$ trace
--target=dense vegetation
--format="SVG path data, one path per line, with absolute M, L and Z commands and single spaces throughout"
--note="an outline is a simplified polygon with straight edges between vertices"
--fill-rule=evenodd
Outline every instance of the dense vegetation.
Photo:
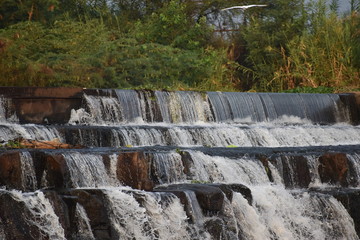
M 314 91 L 323 92 L 356 90 L 360 88 L 360 0 L 351 0 L 351 11 L 344 13 L 339 13 L 338 1 L 325 2 L 324 0 L 310 1 L 271 0 L 257 3 L 268 7 L 256 7 L 245 10 L 220 10 L 229 6 L 249 4 L 249 1 L 241 0 L 218 1 L 214 0 L 154 0 L 0 0 L 0 86 L 72 86 L 108 88 L 129 88 L 217 90 L 236 91 Z

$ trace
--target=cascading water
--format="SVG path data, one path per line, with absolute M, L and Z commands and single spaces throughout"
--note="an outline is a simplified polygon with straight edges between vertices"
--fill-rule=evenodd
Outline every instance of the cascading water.
M 60 132 L 66 133 L 57 137 L 60 139 L 65 139 L 68 143 L 75 144 L 80 144 L 93 147 L 119 147 L 128 145 L 133 146 L 154 146 L 158 145 L 167 146 L 177 146 L 188 147 L 195 146 L 226 147 L 230 145 L 241 147 L 292 147 L 315 146 L 344 145 L 355 145 L 359 143 L 360 128 L 356 126 L 346 125 L 320 126 L 308 124 L 298 125 L 292 125 L 280 123 L 269 123 L 265 124 L 256 124 L 248 126 L 240 125 L 229 126 L 224 124 L 180 125 L 151 126 L 147 125 L 132 126 L 113 126 L 109 127 L 85 126 L 75 129 L 72 127 L 58 127 Z
M 280 186 L 256 186 L 252 188 L 252 191 L 255 204 L 256 219 L 261 219 L 259 225 L 263 225 L 267 230 L 265 239 L 358 239 L 354 227 L 353 221 L 349 216 L 342 205 L 336 200 L 330 196 L 313 195 L 306 193 L 290 193 Z
M 183 182 L 186 180 L 186 176 L 184 173 L 184 167 L 180 155 L 174 152 L 171 152 L 166 154 L 164 153 L 155 153 L 149 154 L 152 159 L 154 168 L 154 173 L 157 177 L 158 175 L 159 183 L 162 184 L 168 184 L 172 183 Z
M 87 155 L 76 153 L 64 153 L 63 155 L 70 173 L 70 179 L 74 187 L 91 187 L 106 186 L 110 185 L 110 178 L 105 168 L 105 166 L 101 156 L 89 154 Z
M 5 143 L 19 138 L 41 141 L 50 141 L 56 138 L 59 142 L 90 147 L 86 149 L 26 150 L 8 152 L 4 150 L 0 155 L 0 164 L 10 159 L 18 159 L 21 172 L 16 175 L 15 167 L 0 169 L 0 201 L 11 202 L 26 215 L 16 227 L 7 221 L 12 216 L 6 205 L 0 207 L 0 239 L 14 239 L 10 234 L 22 239 L 82 239 L 241 239 L 258 240 L 307 239 L 359 239 L 360 227 L 355 210 L 360 179 L 360 127 L 352 124 L 354 120 L 353 112 L 339 94 L 242 93 L 120 90 L 83 91 L 81 107 L 72 110 L 68 124 L 49 125 L 21 124 L 8 116 L 16 114 L 7 109 L 11 104 L 10 99 L 0 97 L 0 140 Z M 33 235 L 22 229 L 35 229 Z M 342 196 L 342 191 L 355 194 Z M 21 184 L 14 183 L 19 176 Z M 15 191 L 10 188 L 16 188 L 24 192 Z
M 22 211 L 23 217 L 19 219 L 22 219 L 24 225 L 23 230 L 27 230 L 30 232 L 23 232 L 23 234 L 27 234 L 29 237 L 32 236 L 38 239 L 43 239 L 66 240 L 64 230 L 60 224 L 58 216 L 56 215 L 52 206 L 48 199 L 45 196 L 43 192 L 38 191 L 31 193 L 22 193 L 14 190 L 8 191 L 0 190 L 0 196 L 8 195 L 13 202 L 12 205 L 14 208 L 18 205 L 24 205 L 24 209 L 26 209 Z M 17 236 L 5 236 L 7 237 L 4 239 L 16 239 Z M 17 237 L 22 237 L 20 235 Z
M 36 179 L 33 160 L 32 157 L 29 152 L 22 152 L 20 156 L 20 160 L 22 173 L 21 172 L 22 184 L 22 189 L 30 189 L 35 190 L 36 188 Z
M 178 199 L 173 196 L 165 196 L 165 200 L 157 193 L 130 192 L 120 189 L 106 189 L 105 192 L 110 203 L 109 207 L 113 228 L 115 229 L 118 239 L 192 239 L 188 232 L 185 230 L 188 228 L 187 217 Z M 144 198 L 144 204 L 142 207 L 135 198 Z
M 79 229 L 73 236 L 70 236 L 74 239 L 80 239 L 95 240 L 95 238 L 92 232 L 91 228 L 90 221 L 83 206 L 79 204 L 76 204 L 76 206 L 75 219 Z

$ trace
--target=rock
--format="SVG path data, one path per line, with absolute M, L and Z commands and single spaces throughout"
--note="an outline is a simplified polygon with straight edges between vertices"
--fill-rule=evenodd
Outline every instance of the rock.
M 43 191 L 45 196 L 50 202 L 53 207 L 55 213 L 58 217 L 60 223 L 64 230 L 65 234 L 67 238 L 71 235 L 70 231 L 72 222 L 70 220 L 69 215 L 68 208 L 64 201 L 63 200 L 58 194 L 56 191 L 52 191 L 46 190 L 47 191 Z
M 207 186 L 211 186 L 219 188 L 225 195 L 230 202 L 232 202 L 233 194 L 233 192 L 237 192 L 243 195 L 244 198 L 248 201 L 251 206 L 252 202 L 252 197 L 251 190 L 246 186 L 242 184 L 206 184 Z
M 332 187 L 330 188 L 311 188 L 310 191 L 312 192 L 324 194 L 333 196 L 334 197 L 343 205 L 353 220 L 354 222 L 355 229 L 357 233 L 358 236 L 360 236 L 360 189 L 350 188 L 336 188 Z
M 306 157 L 299 155 L 282 155 L 278 156 L 271 160 L 277 168 L 282 176 L 286 188 L 296 188 L 298 187 L 303 188 L 307 188 L 311 182 L 311 178 L 309 168 L 307 161 L 308 161 Z
M 19 141 L 19 147 L 24 148 L 28 148 L 47 149 L 77 149 L 84 148 L 84 146 L 78 145 L 72 145 L 60 142 L 59 139 L 54 139 L 50 141 L 45 141 L 27 140 L 23 139 Z
M 150 163 L 146 158 L 143 152 L 125 152 L 127 153 L 122 153 L 118 156 L 117 171 L 117 177 L 119 181 L 126 185 L 136 189 L 147 190 L 152 190 L 155 184 L 151 178 L 150 169 Z
M 356 231 L 358 236 L 360 236 L 360 190 L 358 189 L 350 189 L 344 190 L 343 188 L 343 191 L 340 191 L 333 194 L 334 197 L 343 204 L 352 218 L 354 222 L 355 228 Z
M 161 112 L 160 107 L 156 100 L 155 92 L 150 90 L 139 90 L 138 93 L 139 95 L 143 95 L 147 96 L 147 101 L 144 101 L 145 105 L 145 109 L 146 117 L 145 115 L 146 122 L 162 122 L 163 120 Z
M 269 161 L 267 157 L 265 156 L 259 156 L 259 159 L 262 163 L 264 167 L 268 177 L 271 182 L 273 182 L 274 181 L 271 170 L 270 170 L 268 162 Z
M 223 221 L 219 218 L 213 218 L 211 219 L 210 219 L 204 223 L 204 229 L 211 235 L 212 239 L 225 239 L 224 236 L 225 229 L 224 226 L 225 225 Z
M 247 200 L 250 205 L 252 205 L 253 199 L 251 191 L 248 187 L 242 184 L 230 184 L 226 185 L 233 191 L 236 192 L 241 193 L 246 200 Z
M 339 184 L 345 187 L 349 185 L 348 181 L 347 180 L 347 174 L 349 170 L 348 161 L 348 160 L 345 153 L 329 153 L 322 155 L 319 159 L 320 164 L 318 168 L 321 180 L 324 183 L 335 184 L 333 185 Z
M 163 192 L 171 192 L 180 197 L 181 202 L 187 202 L 187 199 L 182 199 L 182 198 L 186 197 L 185 191 L 193 191 L 195 194 L 198 202 L 200 206 L 204 212 L 210 211 L 211 212 L 218 212 L 222 210 L 224 199 L 224 194 L 220 187 L 209 184 L 176 184 L 172 185 L 157 187 L 154 191 Z
M 65 193 L 63 197 L 65 202 L 69 205 L 72 206 L 70 215 L 73 220 L 76 218 L 75 212 L 76 208 L 76 204 L 81 204 L 85 210 L 91 226 L 92 232 L 96 240 L 97 239 L 101 239 L 105 240 L 116 239 L 114 236 L 117 234 L 112 229 L 108 214 L 108 210 L 105 205 L 107 202 L 105 198 L 104 193 L 100 190 L 95 189 L 89 190 L 91 189 L 83 190 L 77 189 L 75 190 L 70 190 L 69 192 Z M 73 225 L 74 229 L 79 228 L 79 226 L 74 226 Z
M 0 94 L 12 98 L 12 104 L 11 108 L 15 111 L 20 123 L 27 123 L 46 124 L 57 123 L 61 124 L 66 123 L 70 120 L 71 109 L 80 109 L 82 98 L 82 88 L 46 88 L 28 87 L 24 88 L 18 87 L 2 87 L 0 90 Z
M 5 191 L 0 191 L 0 216 L 2 224 L 4 224 L 4 229 L 6 240 L 31 240 L 46 239 L 50 239 L 50 236 L 43 232 L 41 230 L 36 224 L 32 224 L 31 221 L 35 221 L 33 213 L 32 215 L 24 202 L 20 201 L 9 192 Z
M 353 125 L 359 125 L 360 123 L 360 92 L 354 92 L 352 93 L 347 93 L 339 94 L 339 96 L 343 104 L 346 106 L 348 113 L 350 113 L 350 120 Z
M 72 187 L 71 183 L 70 174 L 67 166 L 66 161 L 62 155 L 58 154 L 59 155 L 47 155 L 45 158 L 45 167 L 44 172 L 47 186 L 45 187 L 63 188 L 68 187 Z
M 23 185 L 22 178 L 21 159 L 20 152 L 16 151 L 9 151 L 0 155 L 0 185 L 5 186 L 8 188 L 18 189 L 21 190 L 25 190 Z
M 193 161 L 190 154 L 189 153 L 189 152 L 184 151 L 180 150 L 176 151 L 181 155 L 181 160 L 184 167 L 184 173 L 189 176 L 191 177 L 191 172 L 190 170 L 193 165 Z

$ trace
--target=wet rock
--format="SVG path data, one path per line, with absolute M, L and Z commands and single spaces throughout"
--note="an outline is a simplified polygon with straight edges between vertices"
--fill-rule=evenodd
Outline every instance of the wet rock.
M 343 204 L 352 218 L 354 222 L 355 228 L 356 231 L 358 236 L 360 236 L 360 190 L 358 189 L 346 189 L 348 190 L 339 191 L 332 194 L 335 198 Z
M 185 151 L 179 150 L 176 151 L 181 155 L 181 160 L 184 167 L 184 173 L 190 177 L 191 172 L 190 170 L 193 165 L 193 161 L 190 154 L 188 154 L 190 153 Z
M 70 117 L 71 109 L 79 109 L 81 105 L 82 88 L 46 88 L 28 87 L 24 88 L 18 87 L 2 87 L 0 90 L 0 94 L 13 99 L 11 108 L 13 109 L 19 119 L 20 123 L 35 123 L 39 124 L 60 123 L 67 123 Z
M 104 194 L 102 190 L 92 189 L 82 190 L 78 189 L 76 190 L 72 190 L 64 194 L 63 198 L 68 205 L 71 206 L 71 214 L 70 212 L 71 219 L 75 220 L 76 216 L 76 204 L 81 204 L 85 210 L 91 226 L 92 232 L 96 240 L 97 239 L 102 239 L 106 240 L 109 239 L 113 239 L 114 233 L 111 228 L 111 224 L 108 215 L 108 211 L 106 207 L 106 200 Z M 79 226 L 75 226 L 73 227 L 79 228 Z M 74 229 L 72 232 L 74 233 Z
M 47 155 L 45 158 L 45 167 L 44 171 L 45 177 L 46 187 L 62 188 L 71 187 L 70 176 L 66 162 L 65 158 L 60 154 L 58 155 Z
M 360 236 L 360 189 L 348 188 L 342 188 L 338 187 L 340 188 L 311 188 L 310 191 L 315 192 L 321 192 L 319 193 L 330 195 L 336 198 L 338 201 L 342 203 L 342 204 L 348 212 L 354 222 L 355 228 L 356 231 L 358 236 Z
M 14 99 L 13 101 L 16 107 L 16 113 L 19 119 L 20 123 L 50 124 L 56 123 L 61 124 L 67 123 L 69 121 L 71 114 L 71 109 L 80 109 L 81 99 L 51 99 L 53 98 L 45 99 L 33 99 Z
M 119 181 L 126 185 L 136 189 L 147 190 L 152 190 L 155 184 L 151 178 L 150 170 L 150 163 L 146 158 L 143 152 L 126 152 L 128 153 L 123 153 L 118 156 L 117 171 L 117 177 Z
M 4 230 L 6 238 L 6 240 L 30 240 L 47 239 L 51 239 L 46 234 L 41 232 L 41 229 L 34 224 L 32 225 L 30 221 L 35 221 L 34 217 L 29 211 L 24 202 L 22 202 L 14 198 L 12 194 L 4 191 L 0 191 L 0 215 L 1 221 L 4 226 Z
M 110 176 L 111 174 L 111 160 L 109 155 L 103 154 L 105 155 L 102 155 L 104 165 L 108 175 Z
M 219 188 L 225 195 L 227 199 L 231 202 L 233 197 L 233 192 L 231 188 L 228 184 L 221 184 L 215 183 L 217 184 L 206 184 L 207 186 L 211 186 Z
M 144 102 L 145 104 L 145 111 L 146 115 L 144 116 L 147 122 L 162 122 L 163 120 L 161 113 L 160 107 L 156 100 L 155 92 L 154 91 L 146 90 L 137 90 L 137 91 L 140 97 L 141 96 L 143 95 L 147 97 L 146 98 Z
M 355 92 L 353 93 L 349 93 L 339 94 L 339 96 L 343 104 L 347 107 L 348 111 L 350 114 L 350 119 L 352 124 L 356 125 L 360 124 L 360 92 Z
M 241 193 L 246 200 L 247 200 L 250 205 L 252 205 L 253 199 L 251 191 L 247 186 L 240 184 L 227 184 L 227 185 L 232 191 L 236 192 Z
M 70 231 L 72 222 L 70 222 L 68 208 L 67 206 L 61 197 L 60 197 L 56 191 L 44 191 L 44 194 L 46 197 L 50 202 L 53 207 L 55 214 L 59 217 L 59 221 L 65 232 L 65 236 L 69 237 L 71 235 Z
M 270 160 L 277 168 L 283 179 L 285 184 L 286 188 L 296 188 L 298 187 L 303 188 L 307 188 L 311 182 L 311 178 L 307 158 L 301 155 L 286 155 L 277 156 Z
M 347 180 L 347 175 L 349 170 L 348 161 L 348 160 L 345 153 L 329 153 L 322 155 L 319 159 L 320 164 L 318 168 L 321 180 L 324 183 L 334 184 L 334 185 L 338 184 L 342 186 L 348 186 L 349 184 Z
M 206 184 L 207 186 L 211 186 L 219 188 L 225 195 L 230 202 L 232 202 L 233 194 L 233 192 L 237 192 L 242 194 L 244 198 L 248 201 L 251 206 L 252 202 L 252 197 L 251 190 L 246 186 L 242 184 Z
M 164 192 L 171 192 L 181 198 L 181 202 L 187 202 L 187 200 L 182 198 L 186 198 L 186 194 L 183 194 L 187 191 L 193 191 L 195 194 L 198 202 L 203 211 L 217 212 L 222 210 L 224 199 L 224 194 L 220 187 L 212 185 L 204 184 L 175 184 L 177 185 L 161 186 L 156 188 L 155 191 Z
M 225 225 L 222 219 L 218 218 L 212 218 L 204 223 L 204 229 L 210 234 L 213 239 L 225 239 L 224 236 L 225 229 L 224 226 Z
M 269 179 L 269 181 L 273 182 L 274 181 L 271 170 L 270 170 L 268 161 L 269 161 L 267 157 L 265 156 L 260 156 L 258 157 L 259 159 L 262 163 L 264 167 L 266 172 Z
M 66 229 L 65 228 L 66 232 L 67 239 L 85 240 L 89 239 L 93 239 L 92 228 L 87 225 L 89 224 L 83 217 L 79 212 L 79 208 L 83 208 L 81 204 L 77 202 L 78 197 L 70 195 L 69 192 L 68 192 L 60 194 L 63 201 L 66 205 L 67 212 L 67 216 L 69 220 L 70 224 Z M 86 218 L 88 219 L 85 211 Z
M 112 136 L 111 128 L 106 127 L 94 126 L 63 126 L 56 128 L 62 132 L 65 137 L 65 142 L 72 145 L 77 146 L 77 145 L 89 147 L 109 147 L 114 146 L 114 140 Z M 124 143 L 120 137 L 120 145 L 124 145 Z
M 0 185 L 5 186 L 8 188 L 18 189 L 21 190 L 25 190 L 22 181 L 22 173 L 20 156 L 20 152 L 16 151 L 7 151 L 9 152 L 2 153 L 0 156 Z
M 342 189 L 338 191 L 333 191 L 329 193 L 334 196 L 336 199 L 342 203 L 352 218 L 354 222 L 356 232 L 357 232 L 358 236 L 360 236 L 360 190 L 358 189 Z

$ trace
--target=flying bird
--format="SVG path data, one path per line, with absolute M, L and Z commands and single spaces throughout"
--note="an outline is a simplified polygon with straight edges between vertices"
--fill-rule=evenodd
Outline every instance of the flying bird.
M 254 4 L 252 5 L 247 5 L 239 6 L 235 6 L 227 8 L 221 9 L 221 11 L 229 10 L 234 9 L 240 9 L 245 10 L 249 8 L 256 7 L 267 7 L 267 5 L 263 5 L 259 4 L 259 5 Z

